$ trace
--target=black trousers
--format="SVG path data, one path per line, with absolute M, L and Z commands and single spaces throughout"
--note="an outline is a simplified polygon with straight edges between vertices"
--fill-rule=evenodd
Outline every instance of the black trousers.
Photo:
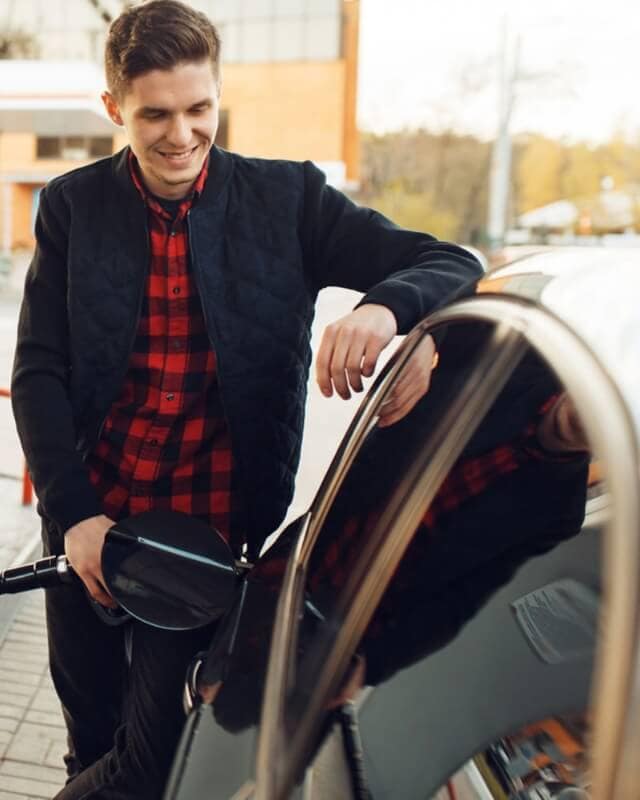
M 70 780 L 55 800 L 79 800 L 84 797 L 105 800 L 160 800 L 184 722 L 182 691 L 187 668 L 195 653 L 208 647 L 213 634 L 213 625 L 193 631 L 179 632 L 164 631 L 136 622 L 129 622 L 132 652 L 131 665 L 126 664 L 123 627 L 108 627 L 94 612 L 80 584 L 47 590 L 46 604 L 51 675 L 62 705 L 68 731 L 69 753 L 65 760 Z

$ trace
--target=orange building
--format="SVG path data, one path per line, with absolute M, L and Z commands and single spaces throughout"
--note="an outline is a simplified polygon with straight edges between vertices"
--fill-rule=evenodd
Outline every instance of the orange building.
M 343 188 L 358 182 L 359 158 L 356 112 L 359 23 L 359 0 L 246 0 L 242 3 L 219 0 L 191 0 L 192 5 L 208 13 L 220 29 L 223 45 L 223 87 L 218 144 L 228 149 L 255 156 L 313 160 L 336 186 Z M 0 252 L 33 247 L 33 225 L 40 188 L 53 177 L 96 158 L 114 153 L 126 143 L 126 137 L 105 117 L 98 97 L 104 82 L 101 68 L 95 62 L 60 59 L 68 52 L 89 58 L 96 49 L 95 31 L 68 29 L 58 45 L 54 27 L 47 31 L 46 24 L 40 32 L 42 61 L 0 61 Z M 28 12 L 29 0 L 18 6 Z M 70 50 L 60 50 L 64 41 Z M 81 49 L 86 39 L 88 50 Z

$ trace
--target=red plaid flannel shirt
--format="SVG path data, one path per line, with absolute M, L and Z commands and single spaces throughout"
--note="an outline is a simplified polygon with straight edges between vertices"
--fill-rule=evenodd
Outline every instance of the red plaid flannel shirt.
M 130 157 L 130 171 L 133 182 L 148 206 L 151 259 L 137 332 L 123 386 L 105 421 L 99 441 L 88 459 L 91 480 L 103 501 L 104 513 L 114 519 L 148 510 L 174 510 L 186 512 L 215 526 L 228 541 L 230 525 L 232 456 L 229 431 L 222 409 L 217 378 L 216 357 L 210 342 L 188 257 L 187 214 L 202 192 L 207 176 L 207 163 L 203 168 L 189 196 L 181 202 L 174 219 L 146 189 L 139 176 L 135 159 Z

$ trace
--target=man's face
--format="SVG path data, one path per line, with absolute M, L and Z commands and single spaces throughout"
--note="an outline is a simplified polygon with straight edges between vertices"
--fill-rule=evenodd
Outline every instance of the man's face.
M 107 112 L 114 123 L 125 126 L 131 148 L 138 161 L 145 183 L 151 192 L 162 198 L 175 199 L 183 197 L 197 178 L 215 137 L 218 125 L 220 87 L 209 59 L 201 62 L 185 62 L 169 70 L 154 70 L 134 78 L 129 84 L 123 97 L 117 100 L 107 91 L 102 96 Z

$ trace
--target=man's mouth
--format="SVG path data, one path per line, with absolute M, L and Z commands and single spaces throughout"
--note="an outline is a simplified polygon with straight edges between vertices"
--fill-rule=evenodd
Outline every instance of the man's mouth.
M 188 162 L 197 149 L 197 145 L 186 150 L 178 151 L 164 151 L 158 150 L 159 154 L 169 161 L 177 165 Z

